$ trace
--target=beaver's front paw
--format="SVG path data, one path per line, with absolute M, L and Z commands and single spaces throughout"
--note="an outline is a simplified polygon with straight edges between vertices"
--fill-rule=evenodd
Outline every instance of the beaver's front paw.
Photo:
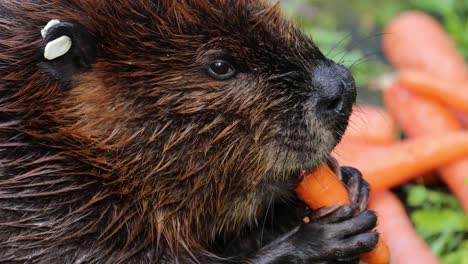
M 356 213 L 362 212 L 366 210 L 369 196 L 370 187 L 368 183 L 364 180 L 361 174 L 357 169 L 350 167 L 340 167 L 341 172 L 342 180 L 348 188 L 351 202 L 351 204 Z
M 375 247 L 378 239 L 378 233 L 368 232 L 375 227 L 377 219 L 376 215 L 370 211 L 365 211 L 354 217 L 354 208 L 351 206 L 335 206 L 320 209 L 314 212 L 310 217 L 314 220 L 307 224 L 303 224 L 294 235 L 293 242 L 295 248 L 297 248 L 298 254 L 302 254 L 304 260 L 308 263 L 358 263 L 357 257 L 361 254 L 369 251 Z

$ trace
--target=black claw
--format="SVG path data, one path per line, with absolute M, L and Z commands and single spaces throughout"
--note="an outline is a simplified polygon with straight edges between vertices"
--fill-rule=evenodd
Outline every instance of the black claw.
M 334 230 L 343 237 L 357 234 L 368 231 L 375 227 L 377 222 L 377 218 L 374 212 L 370 211 L 366 211 L 351 219 L 335 224 Z
M 369 185 L 362 177 L 361 173 L 355 168 L 349 167 L 343 166 L 345 167 L 341 167 L 341 171 L 344 183 L 345 183 L 349 190 L 351 203 L 354 208 L 359 212 L 363 211 L 367 208 L 367 204 L 369 196 L 370 189 Z
M 360 198 L 358 202 L 358 212 L 362 212 L 366 210 L 367 209 L 367 205 L 369 198 L 370 188 L 369 184 L 365 181 L 363 181 L 363 185 L 361 187 L 361 194 Z
M 366 211 L 352 218 L 339 222 L 328 223 L 324 227 L 325 231 L 328 237 L 334 237 L 343 238 L 358 234 L 364 232 L 370 231 L 372 229 L 376 226 L 377 218 L 374 212 L 370 211 Z
M 317 210 L 312 213 L 311 217 L 314 221 L 318 222 L 333 223 L 339 222 L 349 218 L 353 216 L 354 212 L 354 208 L 353 207 L 348 205 L 343 205 L 345 206 L 334 206 L 322 208 Z
M 344 240 L 344 242 L 347 246 L 348 253 L 349 255 L 347 256 L 354 256 L 371 251 L 376 245 L 378 240 L 379 234 L 375 232 L 366 232 L 368 233 L 363 233 Z

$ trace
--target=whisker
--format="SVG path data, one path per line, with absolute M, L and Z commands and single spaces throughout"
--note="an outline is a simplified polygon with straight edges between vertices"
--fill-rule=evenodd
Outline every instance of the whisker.
M 296 71 L 290 71 L 282 74 L 278 74 L 271 76 L 270 76 L 265 80 L 270 81 L 286 77 L 299 73 Z
M 348 68 L 351 69 L 355 66 L 360 64 L 361 63 L 365 62 L 366 60 L 371 58 L 371 57 L 382 53 L 379 51 L 375 52 L 370 52 L 365 54 L 358 59 L 349 66 Z
M 263 245 L 264 231 L 268 214 L 272 205 L 273 201 L 273 195 L 271 195 L 268 203 L 267 210 L 264 217 L 263 221 L 262 226 L 260 237 L 260 244 Z
M 328 57 L 329 57 L 330 54 L 341 44 L 346 40 L 352 37 L 352 33 L 347 34 L 344 38 L 343 38 L 328 51 L 325 56 Z
M 343 59 L 347 56 L 349 52 L 355 48 L 355 46 L 363 42 L 363 41 L 367 41 L 367 40 L 383 36 L 383 35 L 390 34 L 388 33 L 381 32 L 374 34 L 360 39 L 352 43 L 344 53 L 343 55 L 338 62 L 338 63 L 342 63 Z
M 356 46 L 364 41 L 366 41 L 374 38 L 381 37 L 390 33 L 381 32 L 379 32 L 359 39 L 351 44 L 349 48 L 352 49 L 354 49 Z

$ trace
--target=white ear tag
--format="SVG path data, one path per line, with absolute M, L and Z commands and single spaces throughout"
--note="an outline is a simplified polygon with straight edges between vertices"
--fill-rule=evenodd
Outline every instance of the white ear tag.
M 60 23 L 60 21 L 56 19 L 52 19 L 54 20 L 50 20 L 45 27 L 41 30 L 41 34 L 43 38 L 45 38 L 48 32 L 49 28 L 50 28 L 55 25 Z
M 44 58 L 48 60 L 52 60 L 64 55 L 65 54 L 69 51 L 72 45 L 72 43 L 71 39 L 67 36 L 62 36 L 48 43 L 47 44 L 45 48 L 44 54 Z

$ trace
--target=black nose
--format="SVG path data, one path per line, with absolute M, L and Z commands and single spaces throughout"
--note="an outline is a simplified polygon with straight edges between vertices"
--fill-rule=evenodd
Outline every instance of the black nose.
M 332 62 L 318 66 L 314 69 L 313 76 L 313 82 L 316 89 L 314 95 L 312 96 L 315 103 L 315 108 L 319 113 L 324 114 L 342 113 L 345 112 L 350 111 L 355 100 L 356 93 L 354 80 L 349 70 L 343 66 Z
M 345 84 L 339 84 L 334 87 L 327 89 L 327 91 L 322 94 L 321 98 L 318 99 L 317 106 L 321 111 L 330 111 L 340 112 L 343 110 L 344 104 L 344 98 Z

